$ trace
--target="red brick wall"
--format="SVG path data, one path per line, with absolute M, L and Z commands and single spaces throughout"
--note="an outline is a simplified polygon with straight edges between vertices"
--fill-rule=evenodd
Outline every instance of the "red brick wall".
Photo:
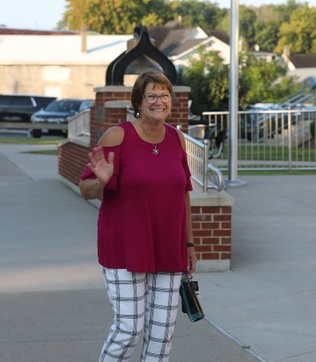
M 79 145 L 75 143 L 68 142 L 63 145 L 59 147 L 58 156 L 58 168 L 59 174 L 78 187 L 80 177 L 85 168 L 87 163 L 88 157 L 89 148 L 84 146 Z
M 192 226 L 196 253 L 199 260 L 223 260 L 230 259 L 231 255 L 231 207 L 206 207 L 191 207 L 192 219 Z

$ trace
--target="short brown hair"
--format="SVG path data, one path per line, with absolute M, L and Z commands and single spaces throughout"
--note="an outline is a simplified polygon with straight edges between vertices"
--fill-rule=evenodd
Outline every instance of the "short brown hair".
M 169 80 L 162 72 L 154 70 L 149 70 L 151 71 L 146 71 L 140 74 L 137 78 L 134 84 L 131 95 L 131 101 L 134 112 L 134 117 L 139 111 L 139 107 L 142 101 L 145 89 L 149 83 L 153 83 L 156 85 L 160 85 L 163 89 L 167 89 L 171 95 L 173 91 L 171 82 Z

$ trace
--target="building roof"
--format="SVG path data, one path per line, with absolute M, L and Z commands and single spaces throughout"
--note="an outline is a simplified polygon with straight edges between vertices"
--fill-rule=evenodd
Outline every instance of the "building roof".
M 305 68 L 316 67 L 316 55 L 310 55 L 298 54 L 294 54 L 288 56 L 289 61 L 292 63 L 295 68 Z
M 226 32 L 218 30 L 214 30 L 212 31 L 208 31 L 207 34 L 210 37 L 214 37 L 218 39 L 224 43 L 228 45 L 230 44 L 230 40 L 229 36 Z
M 123 52 L 126 51 L 127 41 L 131 39 L 131 35 L 87 35 L 86 52 L 82 52 L 82 37 L 77 35 L 66 35 L 62 36 L 56 35 L 42 35 L 38 36 L 34 35 L 0 35 L 0 63 L 21 63 L 44 64 L 102 64 L 107 65 L 114 59 Z
M 198 44 L 208 37 L 206 33 L 199 27 L 193 28 L 186 28 L 178 23 L 176 21 L 175 25 L 170 24 L 169 26 L 157 27 L 152 27 L 148 28 L 148 32 L 151 38 L 155 39 L 155 46 L 163 53 L 168 57 L 180 54 L 194 46 Z
M 70 31 L 46 30 L 42 30 L 22 29 L 13 28 L 1 27 L 0 25 L 0 35 L 68 35 L 75 34 L 80 35 L 80 31 Z
M 127 41 L 132 39 L 133 35 L 105 35 L 88 33 L 86 37 L 86 52 L 82 51 L 82 38 L 79 32 L 68 33 L 64 32 L 25 30 L 0 28 L 0 63 L 21 63 L 46 64 L 95 64 L 100 63 L 107 65 L 114 59 L 127 49 Z M 190 53 L 190 49 L 195 50 L 197 46 L 201 45 L 206 42 L 209 37 L 200 27 L 191 28 L 187 28 L 176 22 L 163 27 L 152 27 L 148 28 L 149 36 L 155 40 L 154 45 L 165 55 L 169 57 L 175 57 Z M 3 32 L 10 31 L 5 34 L 1 34 L 1 29 Z

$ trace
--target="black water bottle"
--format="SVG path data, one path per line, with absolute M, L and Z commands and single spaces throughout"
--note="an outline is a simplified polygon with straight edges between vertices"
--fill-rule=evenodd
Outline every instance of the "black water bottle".
M 180 294 L 185 312 L 187 313 L 189 318 L 191 322 L 195 322 L 204 318 L 204 314 L 203 311 L 196 294 L 197 282 L 192 282 L 188 276 L 184 275 L 182 278 L 180 288 Z

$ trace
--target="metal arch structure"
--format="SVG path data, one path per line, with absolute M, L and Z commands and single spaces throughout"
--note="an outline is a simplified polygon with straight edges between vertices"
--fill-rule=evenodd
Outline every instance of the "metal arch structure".
M 143 56 L 145 56 L 154 62 L 155 62 L 162 68 L 164 73 L 173 85 L 176 83 L 177 74 L 176 69 L 173 63 L 161 52 L 151 43 L 148 32 L 147 28 L 144 26 L 139 26 L 134 29 L 134 33 L 139 39 L 137 45 L 133 49 L 124 52 L 111 62 L 107 69 L 106 74 L 106 85 L 123 85 L 124 81 L 124 75 L 129 65 L 134 61 L 138 59 Z

